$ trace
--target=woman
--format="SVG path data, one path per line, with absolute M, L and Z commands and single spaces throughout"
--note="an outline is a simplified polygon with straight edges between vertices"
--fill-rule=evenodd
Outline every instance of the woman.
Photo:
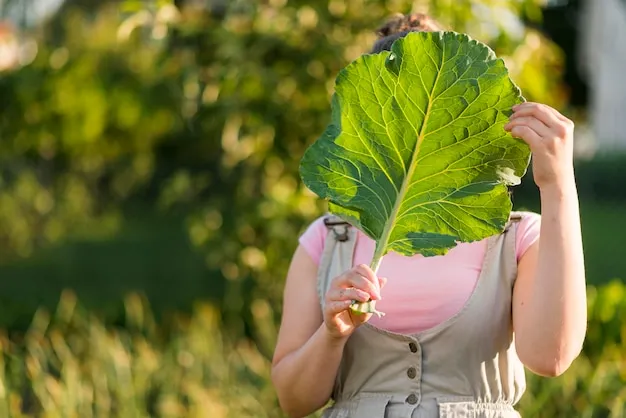
M 377 277 L 367 266 L 374 250 L 374 241 L 356 230 L 329 224 L 321 217 L 302 235 L 286 279 L 283 316 L 271 374 L 283 409 L 292 417 L 304 417 L 323 407 L 331 398 L 335 401 L 323 416 L 336 418 L 463 417 L 519 417 L 513 407 L 525 391 L 524 368 L 543 376 L 557 376 L 564 372 L 580 352 L 586 331 L 586 298 L 582 241 L 573 164 L 573 123 L 551 107 L 534 103 L 525 103 L 515 107 L 505 130 L 527 142 L 533 154 L 533 176 L 540 190 L 542 218 L 532 213 L 514 213 L 504 233 L 480 242 L 459 244 L 444 256 L 433 257 L 386 255 Z M 411 31 L 434 31 L 440 28 L 431 18 L 418 14 L 396 18 L 383 27 L 372 52 L 388 51 L 395 40 Z M 377 309 L 387 314 L 381 318 L 352 312 L 349 307 L 353 300 L 366 301 L 377 300 Z

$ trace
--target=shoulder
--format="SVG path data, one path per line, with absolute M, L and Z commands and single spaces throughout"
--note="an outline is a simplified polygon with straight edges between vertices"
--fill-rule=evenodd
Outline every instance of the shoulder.
M 324 220 L 332 218 L 328 215 L 323 215 L 312 221 L 306 228 L 299 238 L 299 244 L 308 254 L 316 264 L 319 264 L 324 247 L 325 240 L 328 233 L 328 229 Z
M 537 213 L 529 211 L 512 211 L 512 217 L 516 215 L 518 222 L 517 228 L 518 232 L 525 232 L 539 226 L 541 222 L 541 215 Z
M 516 231 L 516 255 L 518 261 L 530 247 L 538 241 L 540 236 L 541 215 L 537 213 L 528 211 L 517 211 L 512 214 L 518 219 Z

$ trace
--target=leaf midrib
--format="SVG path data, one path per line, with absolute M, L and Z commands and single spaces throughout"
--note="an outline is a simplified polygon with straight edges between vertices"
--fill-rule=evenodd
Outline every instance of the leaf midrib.
M 433 96 L 439 81 L 442 71 L 442 67 L 445 61 L 445 42 L 442 42 L 441 57 L 441 61 L 437 70 L 437 74 L 428 98 L 428 103 L 425 114 L 423 123 L 418 136 L 408 169 L 404 178 L 388 220 L 386 222 L 380 237 L 377 242 L 375 251 L 372 262 L 372 266 L 375 272 L 376 272 L 384 252 L 387 247 L 389 239 L 399 211 L 401 203 L 408 190 L 410 180 L 413 176 L 417 163 L 417 156 L 422 143 L 426 135 L 426 131 L 434 99 Z

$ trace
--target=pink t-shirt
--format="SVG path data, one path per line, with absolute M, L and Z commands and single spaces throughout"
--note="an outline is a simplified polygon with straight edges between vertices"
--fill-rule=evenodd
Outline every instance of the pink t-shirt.
M 385 277 L 389 280 L 381 292 L 382 299 L 376 303 L 377 310 L 386 313 L 382 318 L 372 316 L 370 323 L 380 328 L 397 333 L 410 334 L 431 328 L 451 317 L 461 310 L 471 295 L 478 280 L 486 250 L 486 240 L 476 242 L 458 244 L 444 256 L 426 257 L 419 255 L 407 257 L 391 252 L 384 257 L 378 272 L 378 277 Z M 519 223 L 516 238 L 516 252 L 518 261 L 527 249 L 538 240 L 540 229 L 540 215 L 522 211 L 522 219 Z M 318 265 L 320 260 L 328 230 L 321 217 L 312 223 L 299 240 L 300 244 Z M 374 241 L 359 231 L 355 251 L 354 263 L 369 265 L 374 252 Z

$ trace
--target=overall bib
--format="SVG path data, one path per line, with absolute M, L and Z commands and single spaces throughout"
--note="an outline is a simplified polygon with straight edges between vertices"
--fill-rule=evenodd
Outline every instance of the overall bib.
M 504 233 L 488 238 L 483 267 L 473 293 L 459 313 L 433 328 L 411 335 L 399 334 L 380 329 L 368 323 L 363 324 L 347 339 L 332 395 L 333 404 L 324 411 L 324 418 L 520 418 L 519 414 L 513 407 L 519 400 L 525 390 L 525 370 L 516 353 L 512 328 L 512 291 L 517 272 L 517 262 L 515 252 L 515 235 L 519 214 L 513 213 Z M 357 230 L 331 216 L 327 225 L 329 229 L 318 271 L 318 294 L 323 306 L 324 296 L 333 278 L 352 268 Z

